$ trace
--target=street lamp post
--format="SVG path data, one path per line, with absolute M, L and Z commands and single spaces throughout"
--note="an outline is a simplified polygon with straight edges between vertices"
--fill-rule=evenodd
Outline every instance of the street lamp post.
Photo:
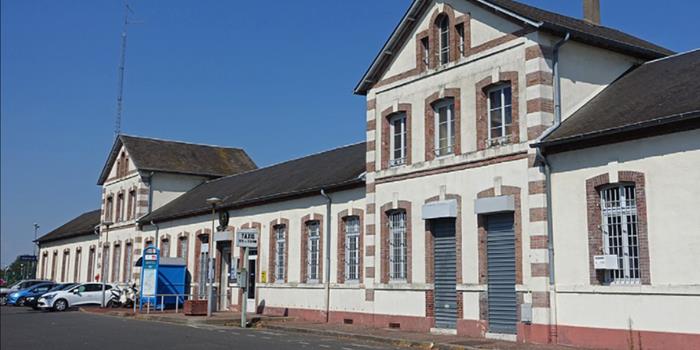
M 207 316 L 210 317 L 212 316 L 213 294 L 212 296 L 213 286 L 213 273 L 212 275 L 213 268 L 212 264 L 213 244 L 213 236 L 215 228 L 216 210 L 216 205 L 222 202 L 221 198 L 216 197 L 212 197 L 207 199 L 206 198 L 206 202 L 211 205 L 212 209 L 212 226 L 208 240 L 209 250 L 207 261 L 208 270 L 207 273 Z
M 36 246 L 37 234 L 38 230 L 40 227 L 41 226 L 37 223 L 33 223 L 34 231 L 34 244 L 35 242 L 34 251 L 34 255 L 37 256 L 37 244 Z
M 106 228 L 105 235 L 105 243 L 103 244 L 102 267 L 102 277 L 101 275 L 102 283 L 102 301 L 101 306 L 102 308 L 106 307 L 106 300 L 105 296 L 106 288 L 106 274 L 108 273 L 105 268 L 105 264 L 104 245 L 109 243 L 108 235 L 109 233 L 109 228 L 113 223 L 110 221 L 105 221 L 107 222 L 103 222 L 103 224 Z

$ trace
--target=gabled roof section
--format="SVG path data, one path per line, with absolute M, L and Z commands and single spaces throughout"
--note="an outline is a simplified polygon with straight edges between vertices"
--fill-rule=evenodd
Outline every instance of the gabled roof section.
M 643 59 L 655 59 L 673 54 L 674 52 L 644 40 L 615 29 L 589 23 L 583 20 L 547 11 L 512 0 L 467 0 L 519 23 L 523 23 L 540 30 L 563 36 L 568 32 L 573 40 L 615 51 Z M 423 16 L 434 0 L 414 0 L 411 5 L 354 90 L 356 94 L 364 95 L 382 76 L 393 60 L 392 52 L 397 52 L 403 45 L 418 24 L 417 20 Z
M 138 170 L 174 173 L 215 177 L 226 176 L 252 170 L 258 168 L 245 151 L 239 148 L 224 147 L 189 143 L 126 135 L 117 135 L 111 151 L 98 180 L 98 185 L 102 185 L 107 179 L 114 163 L 122 146 L 126 148 L 130 158 Z
M 206 198 L 217 197 L 224 201 L 219 207 L 231 209 L 244 207 L 272 201 L 311 195 L 319 195 L 321 188 L 328 192 L 365 185 L 363 176 L 366 169 L 366 144 L 363 142 L 319 153 L 248 172 L 209 181 L 198 186 L 139 220 L 143 224 L 163 221 L 207 213 L 212 209 L 206 202 Z
M 552 150 L 556 147 L 566 147 L 571 148 L 571 144 L 588 145 L 624 141 L 623 134 L 637 133 L 637 139 L 644 128 L 649 131 L 651 136 L 663 133 L 689 129 L 700 126 L 700 73 L 700 48 L 696 50 L 645 63 L 615 81 L 563 122 L 559 127 L 544 138 L 537 146 Z
M 58 240 L 88 235 L 95 235 L 95 226 L 100 224 L 101 209 L 97 209 L 82 214 L 50 232 L 42 236 L 35 241 L 39 243 L 45 243 Z

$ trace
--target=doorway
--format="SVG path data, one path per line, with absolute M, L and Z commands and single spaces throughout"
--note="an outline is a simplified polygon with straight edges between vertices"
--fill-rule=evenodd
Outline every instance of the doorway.
M 435 323 L 436 328 L 443 329 L 456 329 L 457 316 L 456 263 L 456 221 L 452 218 L 446 218 L 442 219 L 434 219 L 429 222 L 434 243 L 433 247 L 434 295 Z
M 229 275 L 231 264 L 231 241 L 221 241 L 216 243 L 220 248 L 219 270 L 220 272 L 218 278 L 219 282 L 218 295 L 219 300 L 218 304 L 219 306 L 219 310 L 227 310 L 230 304 L 229 295 Z
M 488 292 L 488 325 L 490 333 L 511 334 L 516 334 L 517 326 L 516 272 L 514 218 L 512 213 L 491 215 L 487 216 L 487 260 Z
M 255 286 L 256 280 L 256 271 L 257 265 L 258 253 L 256 248 L 249 248 L 248 263 L 248 283 L 247 304 L 247 308 L 248 312 L 255 312 L 256 308 L 256 290 Z

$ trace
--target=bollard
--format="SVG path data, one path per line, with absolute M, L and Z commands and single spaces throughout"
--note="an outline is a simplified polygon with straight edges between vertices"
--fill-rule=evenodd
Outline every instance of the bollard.
M 161 295 L 161 305 L 160 303 L 161 308 L 161 312 L 164 312 L 164 295 Z
M 179 296 L 176 296 L 175 305 L 175 311 L 176 315 L 178 313 L 179 305 Z

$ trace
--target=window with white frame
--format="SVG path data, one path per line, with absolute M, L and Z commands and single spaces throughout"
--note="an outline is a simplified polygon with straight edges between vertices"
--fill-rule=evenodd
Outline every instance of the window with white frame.
M 405 164 L 407 151 L 407 131 L 406 114 L 402 112 L 397 113 L 389 119 L 390 125 L 390 136 L 391 134 L 390 146 L 391 152 L 390 165 L 395 166 Z
M 442 15 L 438 22 L 439 38 L 439 54 L 440 64 L 444 65 L 449 62 L 450 47 L 449 28 L 450 30 L 449 19 L 446 15 Z
M 277 225 L 274 229 L 276 249 L 275 256 L 275 280 L 277 281 L 284 282 L 286 273 L 285 268 L 286 246 L 286 225 Z
M 448 98 L 434 104 L 435 122 L 435 153 L 437 157 L 454 153 L 455 136 L 454 101 L 453 99 Z
M 406 212 L 402 210 L 399 210 L 389 213 L 389 248 L 390 254 L 389 258 L 390 262 L 390 280 L 405 280 L 407 275 L 407 233 Z
M 170 240 L 167 238 L 165 238 L 161 240 L 161 244 L 160 251 L 161 257 L 169 257 L 170 255 Z
M 101 281 L 109 282 L 108 275 L 109 271 L 110 260 L 109 256 L 110 254 L 110 250 L 108 246 L 104 245 L 103 247 L 102 258 L 102 270 L 100 278 L 101 278 Z
M 456 31 L 459 39 L 458 48 L 461 55 L 464 56 L 466 50 L 465 45 L 465 36 L 464 25 L 465 24 L 461 23 L 456 26 Z
M 309 221 L 306 225 L 308 239 L 307 246 L 307 263 L 308 265 L 307 282 L 316 282 L 319 280 L 320 246 L 320 225 L 319 221 Z
M 429 65 L 430 59 L 429 61 L 430 51 L 429 38 L 425 38 L 421 39 L 421 43 L 423 55 L 422 54 L 423 64 L 427 68 Z
M 360 232 L 360 222 L 359 217 L 355 216 L 345 217 L 344 223 L 345 227 L 345 280 L 348 281 L 359 280 L 360 270 L 359 272 Z
M 490 145 L 502 143 L 506 143 L 511 141 L 512 116 L 512 93 L 510 84 L 504 84 L 495 87 L 488 92 L 488 109 L 489 113 L 488 124 L 488 137 Z
M 639 249 L 638 220 L 635 193 L 635 186 L 631 184 L 620 184 L 605 188 L 600 191 L 602 216 L 601 227 L 603 234 L 603 246 L 606 254 L 618 256 L 618 269 L 606 271 L 606 282 L 613 284 L 640 283 L 640 266 Z

